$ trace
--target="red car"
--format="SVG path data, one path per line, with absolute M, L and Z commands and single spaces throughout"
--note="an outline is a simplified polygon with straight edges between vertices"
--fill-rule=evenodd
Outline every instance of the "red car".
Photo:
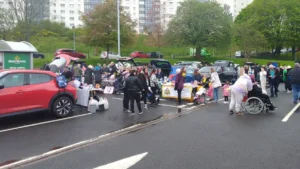
M 60 54 L 66 54 L 75 58 L 86 59 L 86 56 L 82 53 L 76 52 L 75 50 L 71 49 L 58 49 L 55 53 L 54 55 L 56 56 Z
M 136 52 L 132 52 L 130 55 L 130 57 L 135 58 L 149 58 L 148 54 L 147 54 L 143 52 L 135 51 Z
M 68 116 L 72 113 L 73 106 L 77 98 L 76 90 L 73 86 L 69 84 L 64 88 L 59 88 L 56 79 L 56 74 L 52 72 L 48 71 L 36 70 L 0 70 L 0 102 L 1 106 L 0 111 L 0 117 L 5 116 L 15 115 L 17 114 L 35 112 L 43 110 L 48 110 L 56 116 L 60 118 Z

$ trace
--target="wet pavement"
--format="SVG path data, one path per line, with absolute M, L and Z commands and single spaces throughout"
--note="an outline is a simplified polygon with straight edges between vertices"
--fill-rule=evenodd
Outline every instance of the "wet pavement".
M 190 113 L 162 122 L 140 130 L 109 139 L 44 160 L 22 167 L 27 169 L 66 168 L 93 168 L 125 158 L 146 152 L 148 153 L 143 159 L 135 164 L 132 168 L 190 168 L 212 168 L 273 169 L 297 169 L 300 165 L 299 158 L 300 148 L 299 144 L 300 138 L 299 134 L 300 128 L 298 124 L 300 117 L 299 113 L 293 114 L 285 124 L 281 121 L 294 106 L 292 102 L 292 95 L 280 92 L 279 97 L 272 100 L 278 108 L 275 113 L 254 115 L 247 114 L 241 117 L 228 115 L 228 106 L 222 103 L 212 104 L 202 107 L 197 106 L 197 110 L 193 111 L 193 105 L 187 105 L 181 109 L 183 113 L 189 111 Z M 72 144 L 95 137 L 139 123 L 153 120 L 167 114 L 172 115 L 177 113 L 178 109 L 175 101 L 166 100 L 162 101 L 160 106 L 149 109 L 142 115 L 129 116 L 123 113 L 121 96 L 109 96 L 110 109 L 106 112 L 82 116 L 66 120 L 8 131 L 3 131 L 6 129 L 53 120 L 52 116 L 40 114 L 0 119 L 0 150 L 0 163 L 22 159 Z M 85 111 L 77 111 L 74 116 L 88 113 Z

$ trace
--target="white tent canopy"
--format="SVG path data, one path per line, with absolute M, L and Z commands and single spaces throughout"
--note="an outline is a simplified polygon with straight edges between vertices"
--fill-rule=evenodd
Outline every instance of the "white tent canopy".
M 36 48 L 31 44 L 28 42 L 24 41 L 20 42 L 16 42 L 0 40 L 0 52 L 29 52 L 31 53 L 38 52 Z

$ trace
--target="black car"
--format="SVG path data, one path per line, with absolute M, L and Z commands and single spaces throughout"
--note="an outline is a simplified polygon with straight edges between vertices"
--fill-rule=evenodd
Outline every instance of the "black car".
M 161 70 L 167 77 L 169 76 L 172 69 L 172 67 L 169 61 L 161 59 L 155 59 L 150 61 L 150 65 L 154 66 L 157 69 L 161 69 Z M 149 70 L 151 71 L 150 68 Z
M 40 53 L 33 53 L 33 58 L 39 58 L 44 59 L 45 55 L 44 57 L 44 54 Z
M 219 73 L 218 71 L 220 79 L 223 83 L 227 81 L 232 82 L 234 82 L 237 78 L 238 73 L 235 67 L 235 65 L 232 61 L 222 60 L 218 60 L 214 63 L 213 67 L 220 67 L 221 69 L 221 70 Z
M 159 59 L 163 58 L 163 55 L 157 52 L 152 52 L 148 53 L 149 58 L 161 58 Z

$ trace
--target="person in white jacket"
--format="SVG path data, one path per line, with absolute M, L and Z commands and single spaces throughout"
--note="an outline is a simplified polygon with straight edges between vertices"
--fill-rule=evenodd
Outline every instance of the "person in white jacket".
M 259 76 L 260 74 L 260 80 L 261 86 L 263 93 L 267 94 L 266 85 L 266 81 L 267 73 L 265 69 L 265 67 L 262 67 Z
M 211 68 L 211 78 L 212 86 L 214 90 L 213 91 L 214 100 L 217 104 L 219 98 L 218 95 L 218 91 L 219 87 L 223 86 L 222 85 L 221 82 L 219 78 L 219 76 L 217 72 L 215 72 L 214 68 Z
M 253 84 L 250 77 L 245 73 L 244 68 L 241 68 L 240 70 L 240 74 L 241 76 L 239 78 L 231 88 L 231 98 L 229 107 L 230 115 L 234 114 L 233 110 L 234 110 L 235 107 L 236 113 L 238 115 L 243 115 L 243 113 L 241 111 L 241 104 L 244 97 L 245 96 L 249 94 L 247 93 L 253 89 Z

